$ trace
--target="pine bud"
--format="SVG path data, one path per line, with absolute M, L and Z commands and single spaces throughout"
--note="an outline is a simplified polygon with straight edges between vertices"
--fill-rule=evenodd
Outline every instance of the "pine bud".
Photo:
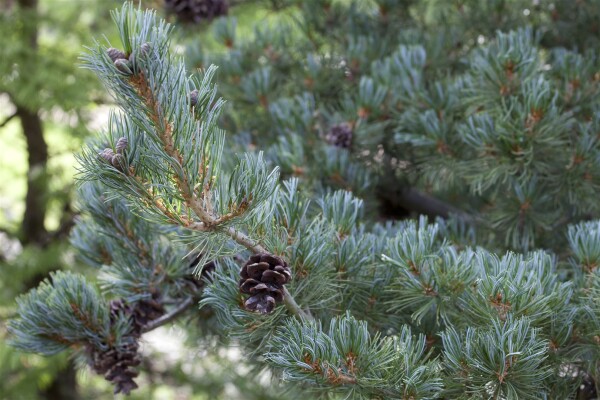
M 194 90 L 189 94 L 190 100 L 190 102 L 192 106 L 195 106 L 197 104 L 198 100 L 198 90 Z
M 111 159 L 111 164 L 117 169 L 121 171 L 123 171 L 125 167 L 125 160 L 122 154 L 114 154 Z
M 128 146 L 128 140 L 126 137 L 122 137 L 117 140 L 115 148 L 116 148 L 117 153 L 123 154 L 124 150 L 126 150 Z
M 106 51 L 110 59 L 114 62 L 115 62 L 120 59 L 125 59 L 127 58 L 125 54 L 121 51 L 117 49 L 113 48 L 110 48 Z
M 115 67 L 121 72 L 127 75 L 132 75 L 133 73 L 132 69 L 131 68 L 131 64 L 128 60 L 124 59 L 119 59 L 114 62 Z
M 98 153 L 99 157 L 109 163 L 113 162 L 112 161 L 113 156 L 115 155 L 112 149 L 108 148 L 105 148 L 104 150 Z
M 145 42 L 147 43 L 143 43 L 140 48 L 140 51 L 143 56 L 147 56 L 150 53 L 151 47 L 149 42 Z
M 136 62 L 137 58 L 136 53 L 135 51 L 130 54 L 128 59 L 129 63 L 129 66 L 132 71 L 135 69 Z

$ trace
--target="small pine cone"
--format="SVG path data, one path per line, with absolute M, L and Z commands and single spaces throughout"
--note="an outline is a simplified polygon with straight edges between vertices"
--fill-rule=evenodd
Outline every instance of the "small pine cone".
M 126 137 L 122 137 L 117 140 L 115 148 L 118 153 L 123 154 L 124 150 L 126 150 L 128 146 L 128 140 Z
M 120 59 L 125 59 L 127 58 L 125 54 L 122 51 L 115 48 L 110 48 L 106 50 L 107 54 L 112 61 L 115 62 Z
M 125 59 L 119 59 L 114 62 L 115 67 L 121 72 L 126 75 L 131 75 L 133 74 L 131 62 Z
M 194 106 L 197 104 L 198 100 L 198 90 L 193 90 L 189 95 L 191 105 Z
M 291 280 L 291 271 L 288 265 L 282 258 L 268 254 L 259 254 L 251 256 L 242 268 L 240 274 L 239 288 L 242 293 L 251 295 L 244 303 L 247 310 L 259 312 L 263 314 L 270 313 L 274 308 L 276 303 L 282 302 L 284 297 L 283 286 Z
M 342 148 L 350 148 L 352 141 L 353 133 L 351 125 L 347 123 L 341 123 L 332 126 L 327 134 L 325 138 L 328 143 L 334 146 Z
M 112 149 L 108 148 L 105 148 L 104 150 L 98 153 L 99 157 L 105 161 L 109 163 L 112 163 L 112 159 L 114 156 L 115 155 Z

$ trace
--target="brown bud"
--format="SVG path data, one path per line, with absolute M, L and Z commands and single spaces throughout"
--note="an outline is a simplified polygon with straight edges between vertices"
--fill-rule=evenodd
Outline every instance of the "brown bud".
M 198 100 L 198 90 L 194 90 L 189 94 L 190 100 L 190 102 L 192 106 L 195 106 L 197 104 Z
M 116 151 L 121 154 L 127 149 L 128 145 L 128 140 L 126 137 L 122 137 L 118 139 L 116 143 Z
M 98 153 L 99 157 L 105 161 L 111 164 L 114 154 L 113 150 L 109 148 L 105 148 L 104 150 Z
M 117 169 L 121 171 L 123 171 L 125 166 L 125 160 L 122 154 L 114 154 L 111 159 L 111 164 Z
M 127 59 L 126 55 L 122 51 L 115 48 L 110 48 L 106 50 L 107 54 L 112 61 L 115 62 L 120 59 Z
M 124 59 L 119 59 L 114 62 L 115 67 L 121 72 L 127 75 L 132 75 L 133 73 L 132 69 L 131 68 L 131 64 L 128 60 Z
M 140 46 L 140 51 L 143 56 L 147 56 L 150 52 L 151 48 L 150 43 L 146 42 Z

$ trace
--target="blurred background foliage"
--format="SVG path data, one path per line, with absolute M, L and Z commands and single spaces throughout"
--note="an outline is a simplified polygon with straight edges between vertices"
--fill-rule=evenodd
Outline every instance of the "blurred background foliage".
M 14 314 L 14 297 L 35 286 L 54 269 L 72 269 L 90 273 L 79 266 L 67 239 L 77 212 L 72 203 L 75 169 L 74 153 L 78 151 L 89 133 L 103 126 L 111 102 L 92 74 L 77 67 L 79 55 L 93 37 L 102 35 L 116 43 L 116 34 L 108 12 L 122 3 L 117 0 L 6 0 L 0 4 L 0 226 L 0 339 L 5 338 L 4 322 Z M 364 9 L 390 13 L 394 19 L 380 34 L 391 36 L 409 28 L 432 29 L 443 25 L 448 40 L 454 40 L 457 49 L 454 58 L 441 60 L 454 62 L 457 70 L 462 68 L 461 57 L 500 30 L 504 31 L 530 25 L 542 32 L 541 48 L 564 47 L 582 52 L 599 47 L 600 2 L 596 0 L 408 0 L 366 0 L 355 3 Z M 234 352 L 224 353 L 216 343 L 213 347 L 194 342 L 193 329 L 186 325 L 186 331 L 176 328 L 159 330 L 147 338 L 144 351 L 152 361 L 144 365 L 141 388 L 132 395 L 131 399 L 246 399 L 295 398 L 294 393 L 284 393 L 266 377 L 255 377 Z M 255 25 L 264 29 L 284 21 L 294 26 L 299 37 L 312 32 L 302 32 L 299 16 L 323 17 L 322 6 L 347 4 L 351 1 L 229 0 L 229 15 L 236 20 L 235 37 L 229 36 L 232 18 L 181 24 L 175 44 L 181 54 L 187 52 L 190 67 L 203 67 L 207 60 L 218 63 L 229 56 L 234 42 L 294 40 L 294 30 L 291 38 L 260 37 Z M 92 374 L 77 373 L 65 355 L 48 358 L 15 352 L 0 340 L 0 397 L 6 399 L 102 399 L 111 391 L 108 383 Z M 256 130 L 263 127 L 265 115 L 251 98 L 244 104 L 245 88 L 234 75 L 223 66 L 221 91 L 226 100 L 231 100 L 230 110 L 222 124 L 231 133 L 250 134 L 255 142 L 273 143 L 274 137 L 257 138 Z M 174 24 L 182 21 L 175 11 L 186 2 L 181 0 L 145 0 L 140 5 L 161 10 Z M 269 99 L 299 94 L 306 89 L 289 85 L 291 80 L 264 87 Z M 330 37 L 325 24 L 322 32 L 315 32 L 310 51 L 326 51 L 340 38 Z M 327 77 L 321 77 L 317 94 L 338 101 L 339 92 L 328 92 Z M 306 50 L 299 46 L 291 56 L 297 60 L 306 60 Z M 256 55 L 257 63 L 263 57 L 276 56 L 265 45 L 264 52 Z M 353 90 L 357 84 L 349 79 L 342 90 Z M 240 72 L 249 73 L 250 69 L 240 65 Z M 323 19 L 312 23 L 337 23 Z

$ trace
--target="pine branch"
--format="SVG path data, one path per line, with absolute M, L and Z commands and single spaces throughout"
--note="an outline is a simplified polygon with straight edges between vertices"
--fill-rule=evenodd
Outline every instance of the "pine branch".
M 168 313 L 158 318 L 153 320 L 147 324 L 142 327 L 142 333 L 146 333 L 175 320 L 189 308 L 193 305 L 196 298 L 192 296 L 186 298 Z
M 283 300 L 286 307 L 292 314 L 296 315 L 305 320 L 314 320 L 314 317 L 310 313 L 310 311 L 305 311 L 298 305 L 293 297 L 289 292 L 285 286 L 283 286 L 284 300 Z
M 266 249 L 244 233 L 230 226 L 222 230 L 219 225 L 229 218 L 213 216 L 204 206 L 196 194 L 194 189 L 190 184 L 185 173 L 179 175 L 175 174 L 174 179 L 178 190 L 185 203 L 201 221 L 189 222 L 185 227 L 205 232 L 215 229 L 223 232 L 236 242 L 245 247 L 256 254 L 267 253 Z M 163 110 L 143 73 L 140 73 L 129 81 L 146 104 L 151 119 L 155 127 L 165 127 L 157 135 L 161 141 L 165 151 L 178 165 L 178 170 L 185 171 L 184 157 L 174 145 L 172 125 L 163 114 Z M 314 319 L 311 315 L 300 308 L 290 293 L 284 288 L 284 304 L 291 313 L 307 320 Z M 168 317 L 175 319 L 176 315 Z M 179 311 L 183 312 L 186 307 Z M 165 323 L 171 319 L 166 319 Z

